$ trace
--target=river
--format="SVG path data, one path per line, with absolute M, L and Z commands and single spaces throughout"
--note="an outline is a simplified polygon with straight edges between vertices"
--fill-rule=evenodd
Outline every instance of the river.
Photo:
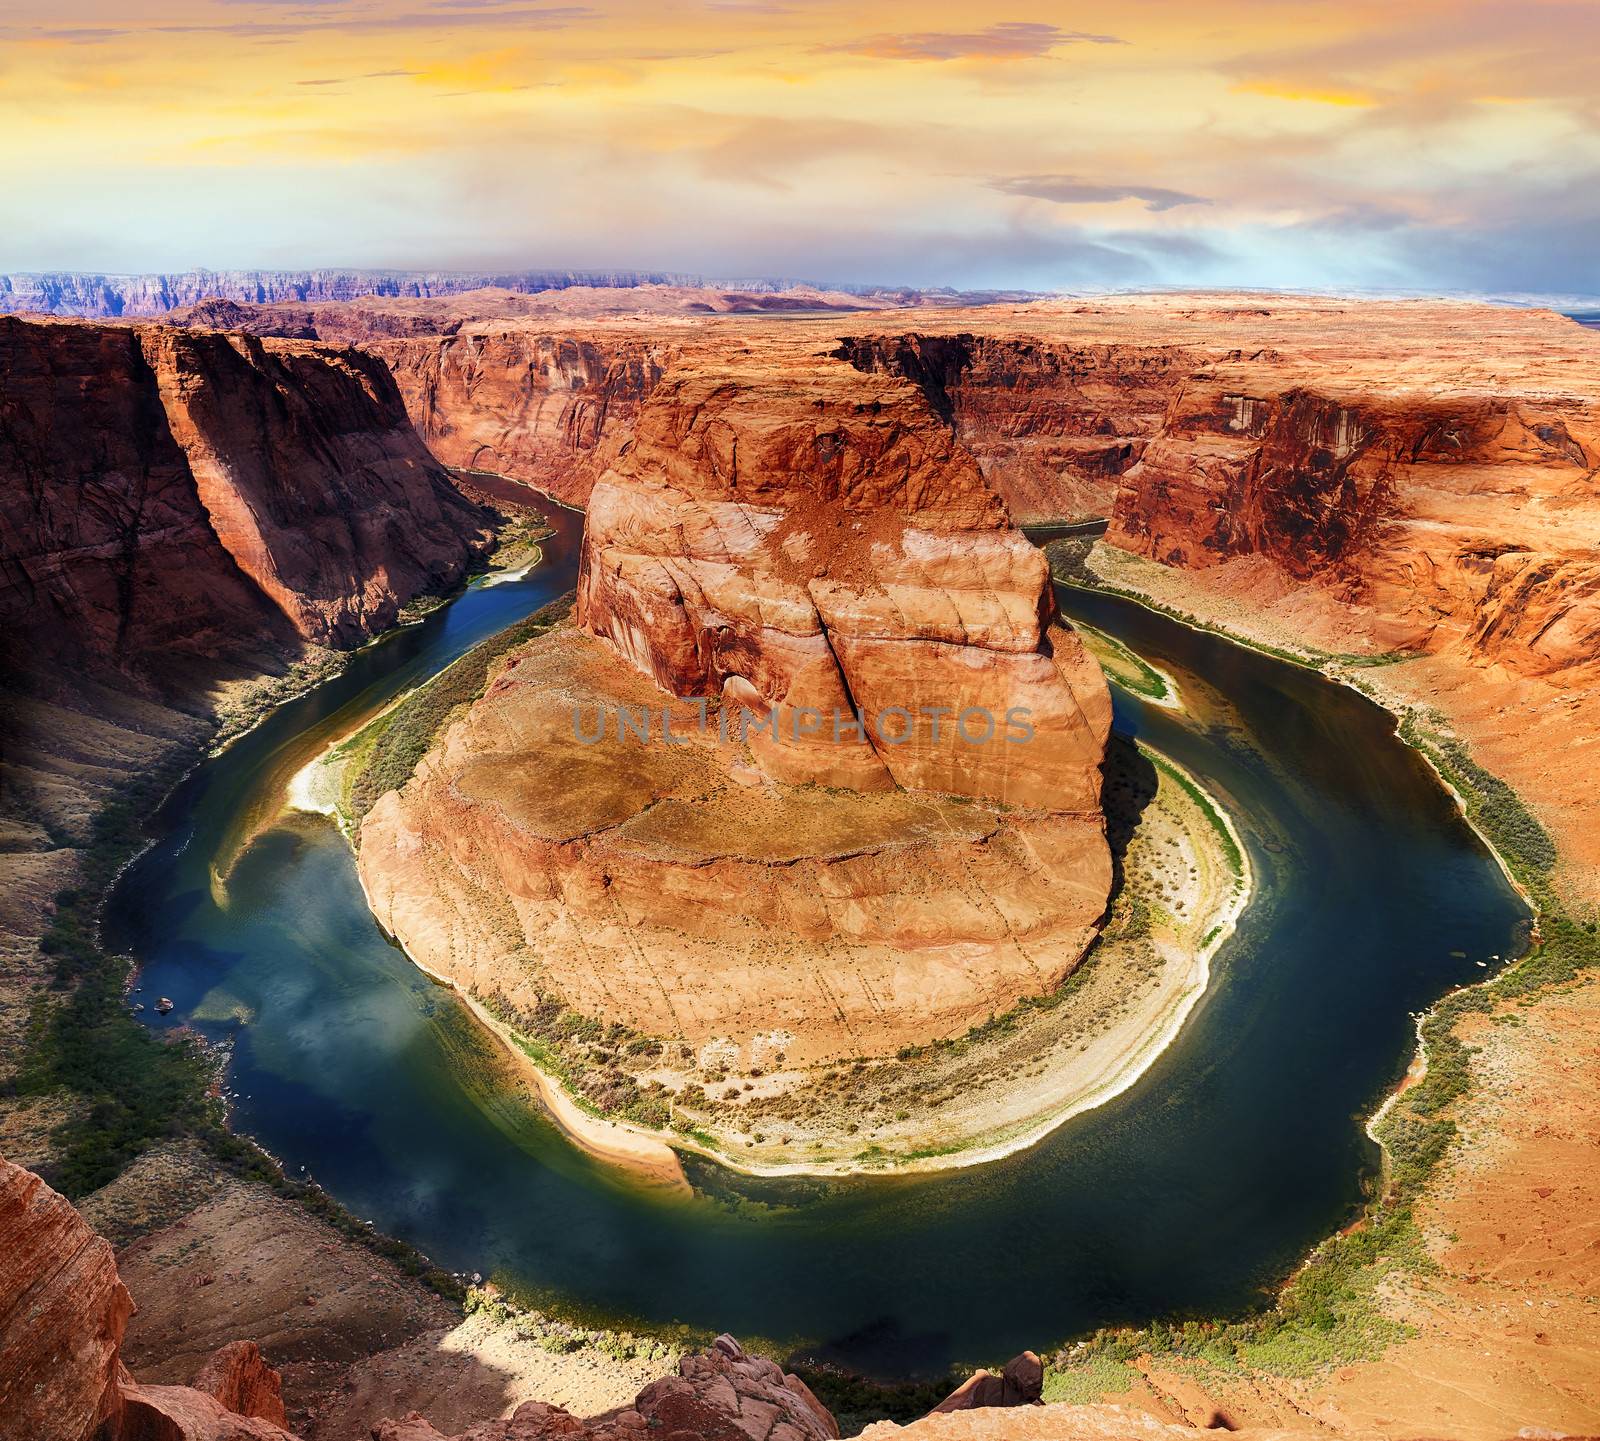
M 347 845 L 327 820 L 279 811 L 286 779 L 329 741 L 469 647 L 571 587 L 582 517 L 556 510 L 545 563 L 519 582 L 469 588 L 453 605 L 362 650 L 342 676 L 288 705 L 190 776 L 152 820 L 157 842 L 127 874 L 107 910 L 107 940 L 142 960 L 143 999 L 171 996 L 176 1009 L 154 1026 L 187 1023 L 232 1045 L 233 1123 L 359 1214 L 453 1269 L 491 1275 L 526 1297 L 591 1318 L 724 1329 L 889 1377 L 936 1372 L 949 1363 L 1001 1358 L 1103 1324 L 1226 1311 L 1258 1302 L 1316 1240 L 1353 1214 L 1378 1160 L 1361 1121 L 1402 1072 L 1413 1043 L 1412 1013 L 1522 948 L 1528 915 L 1490 856 L 1382 710 L 1351 690 L 1113 597 L 1062 590 L 1061 604 L 1177 677 L 1188 709 L 1177 713 L 1116 693 L 1116 729 L 1154 745 L 1201 778 L 1232 812 L 1252 856 L 1258 895 L 1214 966 L 1214 982 L 1176 1041 L 1131 1091 L 1067 1124 L 1031 1150 L 995 1164 L 920 1177 L 756 1182 L 695 1162 L 692 1197 L 645 1189 L 574 1149 L 510 1081 L 498 1044 L 384 938 L 366 910 Z

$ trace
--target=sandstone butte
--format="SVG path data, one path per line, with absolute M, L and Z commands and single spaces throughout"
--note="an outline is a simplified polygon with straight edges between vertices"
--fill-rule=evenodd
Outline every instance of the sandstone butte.
M 1098 801 L 1110 698 L 1098 666 L 1056 616 L 1047 566 L 917 386 L 898 376 L 862 374 L 804 346 L 768 350 L 759 369 L 724 356 L 684 361 L 653 390 L 590 494 L 574 626 L 533 641 L 515 655 L 403 788 L 376 804 L 360 831 L 360 870 L 376 915 L 426 969 L 525 1013 L 548 1001 L 747 1066 L 779 1054 L 791 1065 L 887 1053 L 965 1029 L 1062 980 L 1080 960 L 1104 911 L 1112 873 Z M 673 715 L 681 746 L 619 734 L 617 704 Z M 705 701 L 707 727 L 678 699 Z

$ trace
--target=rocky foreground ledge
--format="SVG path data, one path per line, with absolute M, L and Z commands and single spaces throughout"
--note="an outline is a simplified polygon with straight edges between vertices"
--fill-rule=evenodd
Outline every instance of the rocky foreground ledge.
M 33 1173 L 0 1158 L 0 1436 L 7 1441 L 298 1441 L 287 1427 L 279 1374 L 252 1340 L 225 1344 L 203 1363 L 190 1385 L 140 1385 L 122 1362 L 123 1337 L 136 1302 L 120 1278 L 110 1244 L 92 1230 L 75 1208 Z M 648 1383 L 631 1404 L 588 1419 L 536 1399 L 469 1427 L 450 1441 L 838 1441 L 836 1420 L 803 1380 L 724 1335 L 704 1351 L 683 1357 L 675 1374 Z M 880 1441 L 902 1436 L 911 1441 L 1179 1441 L 1208 1434 L 1205 1427 L 1165 1423 L 1117 1406 L 1043 1405 L 1040 1400 L 1044 1373 L 1037 1356 L 1025 1352 L 997 1375 L 981 1370 L 924 1418 L 903 1427 L 884 1421 L 859 1434 Z M 421 1413 L 413 1412 L 370 1427 L 371 1441 L 448 1441 Z M 1253 1430 L 1241 1433 L 1257 1441 L 1295 1441 L 1314 1432 Z M 1227 1418 L 1205 1417 L 1215 1430 Z

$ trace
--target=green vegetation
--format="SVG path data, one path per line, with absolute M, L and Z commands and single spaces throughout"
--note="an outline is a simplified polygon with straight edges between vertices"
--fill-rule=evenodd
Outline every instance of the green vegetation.
M 1372 1296 L 1385 1271 L 1394 1266 L 1422 1267 L 1428 1263 L 1409 1208 L 1391 1208 L 1324 1242 L 1280 1293 L 1275 1308 L 1239 1319 L 1160 1322 L 1138 1329 L 1104 1330 L 1052 1356 L 1047 1374 L 1047 1398 L 1089 1400 L 1127 1386 L 1127 1365 L 1146 1352 L 1166 1365 L 1198 1373 L 1257 1371 L 1283 1376 L 1306 1376 L 1324 1367 L 1377 1358 L 1389 1344 L 1406 1334 L 1403 1327 L 1381 1314 Z
M 1553 839 L 1509 785 L 1480 766 L 1436 714 L 1413 710 L 1402 719 L 1399 735 L 1423 753 L 1460 798 L 1469 819 L 1490 842 L 1539 911 L 1535 945 L 1518 962 L 1483 985 L 1451 993 L 1432 1010 L 1420 1028 L 1428 1063 L 1424 1079 L 1400 1095 L 1376 1130 L 1388 1153 L 1391 1193 L 1414 1196 L 1457 1135 L 1448 1107 L 1471 1088 L 1471 1049 L 1456 1033 L 1457 1023 L 1469 1013 L 1492 1015 L 1505 1003 L 1524 1000 L 1548 988 L 1564 984 L 1600 963 L 1600 928 L 1593 917 L 1581 918 L 1571 914 L 1552 882 L 1558 856 Z
M 430 681 L 416 689 L 347 740 L 334 754 L 348 762 L 346 777 L 346 815 L 359 823 L 383 794 L 403 786 L 451 717 L 482 695 L 496 663 L 510 651 L 558 623 L 571 611 L 572 597 L 570 593 L 471 649 Z
M 1141 746 L 1141 751 L 1153 764 L 1178 785 L 1203 813 L 1217 834 L 1228 866 L 1237 879 L 1242 880 L 1245 874 L 1244 858 L 1229 826 L 1210 799 L 1207 793 L 1182 770 L 1164 757 L 1160 752 Z
M 494 549 L 483 564 L 486 573 L 475 577 L 474 583 L 482 583 L 494 571 L 519 571 L 530 567 L 542 561 L 542 549 L 539 543 L 555 533 L 543 516 L 531 511 L 516 509 L 504 515 L 497 530 Z
M 555 1001 L 542 1001 L 532 1008 L 515 1008 L 499 995 L 483 995 L 475 989 L 470 993 L 494 1018 L 509 1029 L 516 1044 L 541 1071 L 562 1086 L 575 1103 L 589 1116 L 624 1121 L 657 1130 L 672 1126 L 681 1133 L 710 1141 L 684 1118 L 673 1116 L 672 1095 L 658 1080 L 642 1084 L 620 1066 L 626 1058 L 649 1057 L 662 1049 L 658 1039 L 639 1035 L 620 1023 L 606 1023 L 569 1009 Z M 704 1092 L 696 1098 L 686 1091 L 683 1099 L 704 1101 Z
M 642 1361 L 666 1369 L 677 1360 L 683 1346 L 662 1336 L 623 1329 L 585 1327 L 521 1305 L 492 1285 L 468 1288 L 463 1297 L 465 1314 L 484 1316 L 498 1326 L 511 1328 L 521 1339 L 532 1342 L 549 1353 L 559 1355 L 592 1350 L 619 1362 Z
M 280 705 L 339 675 L 348 665 L 351 653 L 308 644 L 304 655 L 281 675 L 265 677 L 233 693 L 219 706 L 217 731 L 212 740 L 212 750 L 219 749 L 251 729 Z
M 1398 730 L 1403 740 L 1423 753 L 1462 800 L 1470 819 L 1484 832 L 1525 887 L 1546 889 L 1549 872 L 1555 867 L 1557 856 L 1553 839 L 1507 783 L 1475 763 L 1463 742 L 1449 733 L 1441 716 L 1419 709 L 1406 713 Z
M 1174 697 L 1173 688 L 1161 672 L 1116 638 L 1082 621 L 1075 621 L 1073 627 L 1095 658 L 1113 681 L 1131 693 L 1158 703 L 1165 703 Z
M 850 1437 L 875 1421 L 888 1420 L 904 1424 L 924 1416 L 966 1379 L 970 1372 L 953 1368 L 944 1375 L 925 1380 L 896 1383 L 882 1383 L 844 1372 L 834 1366 L 814 1364 L 791 1356 L 785 1367 L 798 1375 L 833 1414 L 843 1436 Z
M 1081 1359 L 1075 1355 L 1068 1369 L 1049 1369 L 1045 1376 L 1043 1399 L 1047 1404 L 1093 1404 L 1108 1396 L 1116 1396 L 1131 1389 L 1139 1379 L 1139 1373 L 1126 1361 L 1108 1354 L 1084 1351 Z
M 38 948 L 51 964 L 50 989 L 35 996 L 26 1050 L 14 1084 L 18 1094 L 39 1095 L 65 1089 L 82 1102 L 57 1132 L 57 1158 L 48 1179 L 74 1200 L 114 1178 L 147 1146 L 210 1121 L 215 1104 L 205 1099 L 215 1068 L 198 1043 L 187 1037 L 168 1043 L 138 1023 L 128 1013 L 126 995 L 131 961 L 105 952 L 97 936 L 101 899 L 118 873 L 144 843 L 141 823 L 179 776 L 179 768 L 171 764 L 128 785 L 96 814 L 81 850 L 78 884 L 56 895 L 56 913 Z M 57 844 L 73 844 L 72 837 L 57 837 Z

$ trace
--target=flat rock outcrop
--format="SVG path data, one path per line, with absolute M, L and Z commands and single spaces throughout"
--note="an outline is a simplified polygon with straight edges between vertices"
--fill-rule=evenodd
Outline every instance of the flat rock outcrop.
M 1016 531 L 971 457 L 907 380 L 862 373 L 801 349 L 753 375 L 735 360 L 682 365 L 658 384 L 594 490 L 585 534 L 576 625 L 517 651 L 479 702 L 445 732 L 406 788 L 379 801 L 360 831 L 360 870 L 376 915 L 426 968 L 523 1014 L 555 1002 L 745 1067 L 776 1054 L 792 1065 L 893 1051 L 966 1029 L 1060 982 L 1079 961 L 1104 911 L 1111 870 L 1099 806 L 1100 764 L 1111 715 L 1105 680 L 1072 631 L 1056 622 L 1045 561 Z

